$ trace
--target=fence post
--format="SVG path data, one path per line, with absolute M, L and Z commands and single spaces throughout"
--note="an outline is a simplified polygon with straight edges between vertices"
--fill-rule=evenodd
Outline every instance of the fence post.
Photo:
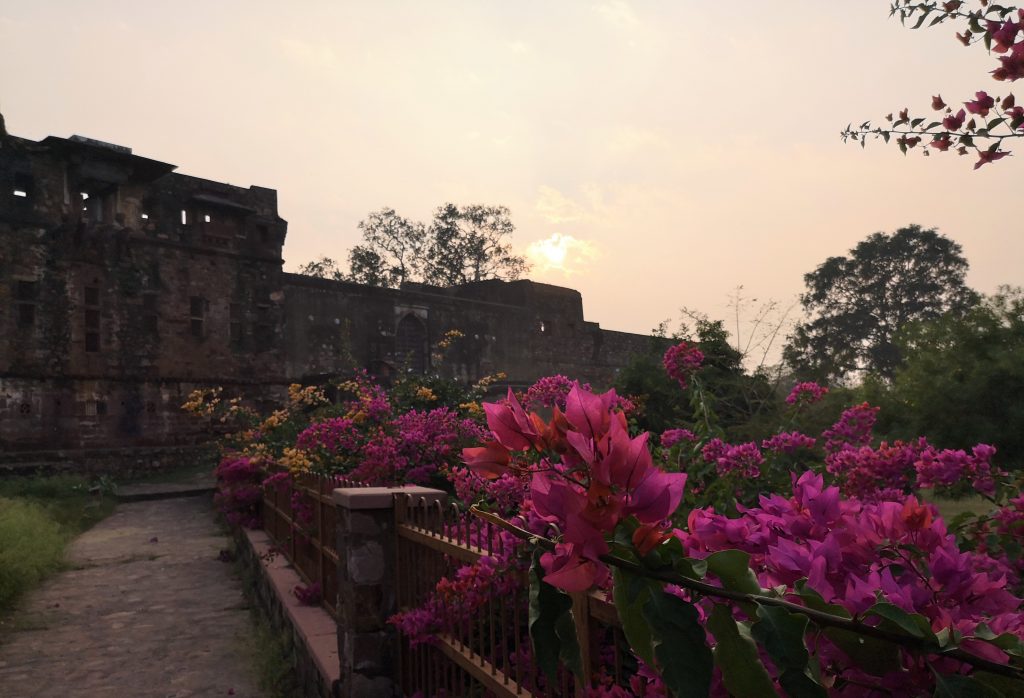
M 397 634 L 386 620 L 397 611 L 396 531 L 393 507 L 396 494 L 411 494 L 414 501 L 432 505 L 438 501 L 445 503 L 447 496 L 443 491 L 420 487 L 390 488 L 384 486 L 334 489 L 333 499 L 338 508 L 338 517 L 336 541 L 338 557 L 338 644 L 341 674 L 341 698 L 373 698 L 399 695 Z

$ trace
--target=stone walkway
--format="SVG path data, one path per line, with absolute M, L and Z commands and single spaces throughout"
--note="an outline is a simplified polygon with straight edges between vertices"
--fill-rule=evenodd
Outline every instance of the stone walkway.
M 217 560 L 219 551 L 229 546 L 228 538 L 217 529 L 207 496 L 120 504 L 114 514 L 77 539 L 70 548 L 69 559 L 74 568 L 52 579 L 30 596 L 14 619 L 14 630 L 0 638 L 0 696 L 7 698 L 54 697 L 66 698 L 234 696 L 263 696 L 256 686 L 249 615 L 238 580 L 232 577 L 232 565 Z

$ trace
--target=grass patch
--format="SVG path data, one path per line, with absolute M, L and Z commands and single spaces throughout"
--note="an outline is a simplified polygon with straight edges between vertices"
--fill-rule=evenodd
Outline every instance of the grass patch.
M 50 575 L 64 568 L 65 547 L 72 539 L 111 513 L 114 507 L 113 498 L 101 488 L 97 490 L 85 477 L 58 476 L 45 478 L 13 478 L 0 481 L 0 616 L 12 610 L 18 599 Z

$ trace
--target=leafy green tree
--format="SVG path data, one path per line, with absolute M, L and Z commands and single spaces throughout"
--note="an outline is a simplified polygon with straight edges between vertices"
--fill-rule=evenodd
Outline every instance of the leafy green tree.
M 514 230 L 507 207 L 474 205 L 461 207 L 448 203 L 437 209 L 429 230 L 424 262 L 424 274 L 426 282 L 438 286 L 450 286 L 489 279 L 515 280 L 521 277 L 529 268 L 525 258 L 513 254 L 508 239 Z
M 422 279 L 422 269 L 425 263 L 424 252 L 426 233 L 424 225 L 398 215 L 395 210 L 388 207 L 372 212 L 358 226 L 362 233 L 363 243 L 354 247 L 349 253 L 349 281 L 377 286 L 398 287 L 406 281 L 416 281 Z
M 961 314 L 976 302 L 977 295 L 964 284 L 968 263 L 959 244 L 931 229 L 910 225 L 891 234 L 875 233 L 860 243 L 845 257 L 831 257 L 804 278 L 807 290 L 800 299 L 809 320 L 797 326 L 784 353 L 785 361 L 802 376 L 838 381 L 869 371 L 889 381 L 903 360 L 896 340 L 897 333 L 909 323 L 937 318 L 948 313 Z
M 339 281 L 345 280 L 345 275 L 338 267 L 336 262 L 332 259 L 322 255 L 320 258 L 309 262 L 299 267 L 298 273 L 303 275 Z
M 909 438 L 921 434 L 940 447 L 961 448 L 966 444 L 988 443 L 998 447 L 997 457 L 1004 466 L 1024 466 L 1024 289 L 1004 287 L 965 314 L 948 313 L 938 319 L 910 324 L 896 339 L 904 358 L 904 364 L 896 370 L 892 382 L 867 381 L 863 389 L 866 398 L 881 406 L 879 428 L 892 437 Z

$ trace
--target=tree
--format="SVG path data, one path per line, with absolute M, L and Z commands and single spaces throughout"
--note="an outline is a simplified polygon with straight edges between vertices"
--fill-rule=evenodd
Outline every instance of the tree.
M 855 128 L 850 124 L 841 134 L 844 141 L 851 140 L 865 146 L 868 138 L 881 139 L 888 143 L 893 139 L 904 154 L 921 144 L 925 155 L 953 150 L 961 155 L 977 154 L 974 169 L 1003 158 L 1010 154 L 1004 147 L 1004 141 L 1024 137 L 1024 106 L 1017 106 L 1012 92 L 1003 97 L 991 96 L 985 91 L 979 91 L 955 113 L 939 95 L 932 97 L 931 108 L 940 114 L 929 117 L 910 115 L 908 107 L 900 110 L 896 119 L 890 113 L 886 118 L 888 126 L 874 126 L 867 120 Z M 1024 9 L 992 3 L 988 0 L 977 0 L 979 8 L 969 11 L 962 0 L 945 1 L 893 0 L 889 16 L 898 16 L 903 24 L 912 19 L 914 29 L 958 22 L 965 25 L 964 31 L 956 33 L 957 39 L 965 46 L 981 44 L 991 53 L 999 54 L 999 67 L 991 72 L 994 80 L 1011 82 L 1024 77 Z
M 349 253 L 349 279 L 358 283 L 377 286 L 399 287 L 403 282 L 420 280 L 425 260 L 423 254 L 426 241 L 426 232 L 423 224 L 399 216 L 394 209 L 386 207 L 372 213 L 358 226 L 363 236 L 363 244 L 355 246 Z
M 438 208 L 428 232 L 428 243 L 424 261 L 426 282 L 437 286 L 451 286 L 493 278 L 511 280 L 520 278 L 529 268 L 525 258 L 513 254 L 507 239 L 514 230 L 507 207 L 475 205 L 461 207 L 448 203 Z
M 314 277 L 339 281 L 345 280 L 345 275 L 338 267 L 336 262 L 332 259 L 324 255 L 317 259 L 299 267 L 298 272 L 300 274 Z
M 897 333 L 909 323 L 937 318 L 946 313 L 961 313 L 976 303 L 977 295 L 964 284 L 968 265 L 959 244 L 930 229 L 911 224 L 891 234 L 875 233 L 857 245 L 847 257 L 831 257 L 804 278 L 808 290 L 800 299 L 806 314 L 814 317 L 797 326 L 784 353 L 785 361 L 799 373 L 811 378 L 843 381 L 847 377 L 865 372 L 876 372 L 883 380 L 890 380 L 901 363 L 901 354 L 896 341 Z
M 965 314 L 949 313 L 935 320 L 913 323 L 902 330 L 896 340 L 904 359 L 890 383 L 867 382 L 864 388 L 866 398 L 882 407 L 879 428 L 893 438 L 911 438 L 921 434 L 940 447 L 956 448 L 970 443 L 990 443 L 998 448 L 997 458 L 1007 466 L 1024 466 L 1024 300 L 1024 289 L 1004 287 L 996 295 L 989 297 Z

